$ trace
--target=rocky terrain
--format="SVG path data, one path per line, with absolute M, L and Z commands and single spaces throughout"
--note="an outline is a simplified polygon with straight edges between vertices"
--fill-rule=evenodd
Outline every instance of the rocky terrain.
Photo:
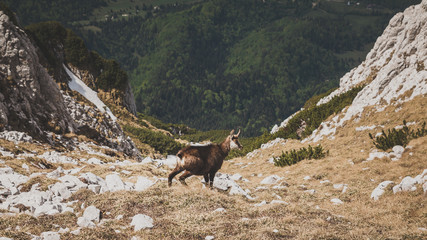
M 43 142 L 33 136 L 31 131 L 15 130 L 6 111 L 2 111 L 3 130 L 0 135 L 0 237 L 15 239 L 275 239 L 427 239 L 427 158 L 427 136 L 411 140 L 407 146 L 395 146 L 389 151 L 377 150 L 368 134 L 378 135 L 385 129 L 402 128 L 403 119 L 411 129 L 419 128 L 426 119 L 427 95 L 427 0 L 421 4 L 411 7 L 394 17 L 363 63 L 342 78 L 340 88 L 317 104 L 325 103 L 332 97 L 360 84 L 366 85 L 349 107 L 329 118 L 309 137 L 303 140 L 275 139 L 243 157 L 226 161 L 215 179 L 214 190 L 205 189 L 201 177 L 189 177 L 187 188 L 176 182 L 168 189 L 166 177 L 176 162 L 174 155 L 161 159 L 145 158 L 141 161 L 126 149 L 136 149 L 128 139 L 129 147 L 122 147 L 120 140 L 127 139 L 116 122 L 111 117 L 92 105 L 84 105 L 65 93 L 58 90 L 68 122 L 64 120 L 63 125 L 76 128 L 85 124 L 91 129 L 97 129 L 101 140 L 87 134 L 54 134 L 45 128 L 40 128 L 52 141 Z M 291 166 L 274 167 L 274 159 L 283 152 L 320 143 L 329 153 L 325 158 L 317 160 L 304 160 Z M 2 14 L 3 26 L 10 24 Z M 7 100 L 3 100 L 4 109 L 9 110 Z M 20 60 L 24 65 L 36 60 Z M 22 98 L 31 100 L 31 93 Z M 3 64 L 1 69 L 6 69 L 9 64 Z M 34 116 L 33 124 L 40 123 Z

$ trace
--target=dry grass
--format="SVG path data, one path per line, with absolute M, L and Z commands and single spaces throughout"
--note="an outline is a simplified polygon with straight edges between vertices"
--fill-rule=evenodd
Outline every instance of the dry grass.
M 25 183 L 24 183 L 20 185 L 21 187 L 20 191 L 23 192 L 27 192 L 31 190 L 31 188 L 33 185 L 38 183 L 40 191 L 46 191 L 48 190 L 48 186 L 56 183 L 59 180 L 48 178 L 42 174 L 41 176 L 39 176 L 32 178 Z
M 426 119 L 427 98 L 419 97 L 411 101 L 400 105 L 401 111 L 395 112 L 396 107 L 389 107 L 378 113 L 372 107 L 366 110 L 360 120 L 347 122 L 343 128 L 337 129 L 334 140 L 324 140 L 320 142 L 324 148 L 331 151 L 328 156 L 319 160 L 305 160 L 291 166 L 277 167 L 267 161 L 270 157 L 277 156 L 283 151 L 305 147 L 312 143 L 303 144 L 299 141 L 289 140 L 284 146 L 280 144 L 268 149 L 261 150 L 252 158 L 242 157 L 225 162 L 220 172 L 231 174 L 238 173 L 250 181 L 236 181 L 244 189 L 248 189 L 255 200 L 249 200 L 242 196 L 230 195 L 226 192 L 209 190 L 203 187 L 200 181 L 202 177 L 192 177 L 187 180 L 188 188 L 176 182 L 169 189 L 165 181 L 157 182 L 154 186 L 143 192 L 124 191 L 97 195 L 88 190 L 81 190 L 73 195 L 69 200 L 78 200 L 73 206 L 75 213 L 35 218 L 23 214 L 16 216 L 3 216 L 0 220 L 0 235 L 17 239 L 32 239 L 27 233 L 38 235 L 42 232 L 67 227 L 73 230 L 77 229 L 77 217 L 81 215 L 85 206 L 94 205 L 101 210 L 104 223 L 94 229 L 82 229 L 80 235 L 76 236 L 69 233 L 61 235 L 61 239 L 129 239 L 133 236 L 137 236 L 141 239 L 203 239 L 210 234 L 217 239 L 427 239 L 427 233 L 418 228 L 427 228 L 427 198 L 419 185 L 417 191 L 393 194 L 390 188 L 377 202 L 370 199 L 371 192 L 384 180 L 391 180 L 398 184 L 404 176 L 416 176 L 427 168 L 427 136 L 410 141 L 411 149 L 406 149 L 401 159 L 394 162 L 389 159 L 377 159 L 368 162 L 364 161 L 375 147 L 367 134 L 380 132 L 382 128 L 358 132 L 354 128 L 362 126 L 383 125 L 386 129 L 401 125 L 403 120 L 420 122 Z M 102 177 L 114 171 L 119 172 L 122 180 L 135 182 L 137 176 L 158 177 L 166 177 L 170 170 L 149 165 L 125 166 L 117 166 L 112 170 L 108 164 L 96 166 L 85 164 L 81 172 L 91 172 Z M 130 225 L 131 219 L 135 214 L 146 214 L 154 219 L 154 228 L 135 232 Z M 273 173 L 282 177 L 282 185 L 288 186 L 283 189 L 273 189 L 271 185 L 263 189 L 258 189 L 261 180 Z M 346 183 L 349 189 L 344 193 L 340 190 L 334 189 L 333 184 Z M 329 201 L 333 198 L 340 198 L 345 204 L 335 206 Z M 274 199 L 285 201 L 290 204 L 269 204 Z M 253 206 L 264 200 L 269 203 L 259 207 Z M 306 193 L 306 189 L 316 189 L 314 194 Z M 213 212 L 218 208 L 224 208 L 226 212 Z M 123 219 L 115 220 L 118 215 L 123 215 Z M 121 173 L 123 170 L 130 171 L 128 175 Z M 304 180 L 304 176 L 310 176 L 311 180 Z M 331 183 L 319 183 L 328 179 Z

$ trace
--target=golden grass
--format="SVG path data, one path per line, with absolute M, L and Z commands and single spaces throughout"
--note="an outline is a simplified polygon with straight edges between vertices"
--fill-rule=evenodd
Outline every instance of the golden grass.
M 133 235 L 143 239 L 203 239 L 209 235 L 221 239 L 427 239 L 427 233 L 418 228 L 427 228 L 427 198 L 419 184 L 416 191 L 393 194 L 390 187 L 378 202 L 370 199 L 371 192 L 384 180 L 391 180 L 397 184 L 406 176 L 414 177 L 427 168 L 427 136 L 410 141 L 411 149 L 406 149 L 400 161 L 379 158 L 369 162 L 365 161 L 374 146 L 367 133 L 378 133 L 383 129 L 379 127 L 373 130 L 355 131 L 356 127 L 364 126 L 381 125 L 386 129 L 401 125 L 404 120 L 417 122 L 416 128 L 426 118 L 427 97 L 418 97 L 411 101 L 398 106 L 402 109 L 396 113 L 396 107 L 388 107 L 382 112 L 376 112 L 374 108 L 367 108 L 360 120 L 347 122 L 343 128 L 338 128 L 334 140 L 323 140 L 319 142 L 330 154 L 324 158 L 317 160 L 304 160 L 294 165 L 285 167 L 277 167 L 267 162 L 269 158 L 280 155 L 282 151 L 302 148 L 314 143 L 302 143 L 296 140 L 289 140 L 284 146 L 279 144 L 271 148 L 258 151 L 253 158 L 241 157 L 224 162 L 221 172 L 231 174 L 238 173 L 250 181 L 236 181 L 244 189 L 248 189 L 255 200 L 249 200 L 242 196 L 230 195 L 226 192 L 203 188 L 200 176 L 192 177 L 187 180 L 189 186 L 185 187 L 175 181 L 170 189 L 165 181 L 160 181 L 146 191 L 141 192 L 123 191 L 96 195 L 88 190 L 81 190 L 73 195 L 69 200 L 78 200 L 73 206 L 75 213 L 71 213 L 35 218 L 26 215 L 4 216 L 0 219 L 0 235 L 20 239 L 31 239 L 26 232 L 37 235 L 44 231 L 52 230 L 56 231 L 61 227 L 68 227 L 72 230 L 77 229 L 77 218 L 85 210 L 80 206 L 94 205 L 101 210 L 105 223 L 93 229 L 82 229 L 80 235 L 76 236 L 69 233 L 61 235 L 61 239 L 130 239 Z M 160 168 L 150 165 L 120 166 L 110 169 L 111 164 L 99 165 L 80 164 L 84 167 L 81 172 L 91 172 L 103 178 L 114 171 L 119 172 L 123 181 L 136 182 L 137 176 L 158 177 L 166 177 L 170 170 L 165 167 Z M 154 219 L 154 228 L 134 232 L 130 224 L 132 217 L 137 214 L 146 214 Z M 274 189 L 270 185 L 264 189 L 257 189 L 262 179 L 273 174 L 281 176 L 284 189 Z M 334 189 L 333 184 L 347 184 L 348 189 L 344 193 L 340 190 Z M 335 206 L 329 201 L 333 198 L 340 198 L 345 204 Z M 269 204 L 273 200 L 283 200 L 290 204 Z M 264 200 L 269 203 L 258 208 L 254 205 Z M 67 153 L 68 155 L 82 157 L 81 153 Z M 224 208 L 226 212 L 213 212 L 218 208 Z M 312 195 L 304 190 L 316 189 Z M 130 175 L 122 174 L 122 170 L 130 171 Z M 5 164 L 10 165 L 13 159 L 8 159 Z M 115 220 L 118 215 L 123 215 L 123 219 Z M 311 180 L 304 180 L 304 176 L 310 176 Z M 22 165 L 22 160 L 17 161 L 17 166 Z M 331 183 L 319 183 L 328 179 Z M 64 166 L 69 169 L 73 166 Z

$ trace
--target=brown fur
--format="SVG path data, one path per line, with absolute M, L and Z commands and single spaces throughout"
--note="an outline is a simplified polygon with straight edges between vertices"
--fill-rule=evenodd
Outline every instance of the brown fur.
M 185 171 L 179 178 L 180 182 L 186 186 L 185 179 L 192 175 L 203 175 L 206 184 L 209 184 L 212 189 L 214 177 L 216 173 L 221 167 L 225 158 L 228 154 L 231 148 L 230 144 L 232 140 L 240 150 L 242 147 L 238 140 L 240 132 L 236 135 L 233 135 L 234 129 L 221 144 L 212 144 L 204 146 L 188 146 L 180 150 L 177 154 L 178 160 L 175 169 L 169 174 L 168 181 L 168 185 L 171 186 L 173 178 L 182 171 Z

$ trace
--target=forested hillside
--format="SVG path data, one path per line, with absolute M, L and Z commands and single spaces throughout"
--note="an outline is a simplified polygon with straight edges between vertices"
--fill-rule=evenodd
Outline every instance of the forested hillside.
M 138 109 L 142 113 L 155 116 L 166 122 L 184 123 L 202 130 L 225 128 L 242 127 L 246 135 L 257 135 L 297 110 L 313 95 L 337 85 L 338 79 L 345 72 L 360 63 L 366 53 L 394 13 L 420 1 L 359 1 L 359 5 L 352 1 L 350 5 L 341 1 L 318 1 L 314 4 L 310 1 L 274 0 L 270 1 L 224 0 L 170 2 L 166 1 L 122 1 L 118 0 L 86 3 L 62 16 L 52 15 L 54 19 L 61 21 L 76 30 L 85 40 L 88 46 L 106 56 L 117 59 L 129 73 Z M 47 8 L 40 10 L 40 18 L 23 19 L 24 24 L 45 19 L 57 6 L 46 4 Z M 9 4 L 16 11 L 25 12 L 30 4 Z M 99 12 L 108 13 L 100 21 Z M 119 3 L 126 7 L 120 8 Z

